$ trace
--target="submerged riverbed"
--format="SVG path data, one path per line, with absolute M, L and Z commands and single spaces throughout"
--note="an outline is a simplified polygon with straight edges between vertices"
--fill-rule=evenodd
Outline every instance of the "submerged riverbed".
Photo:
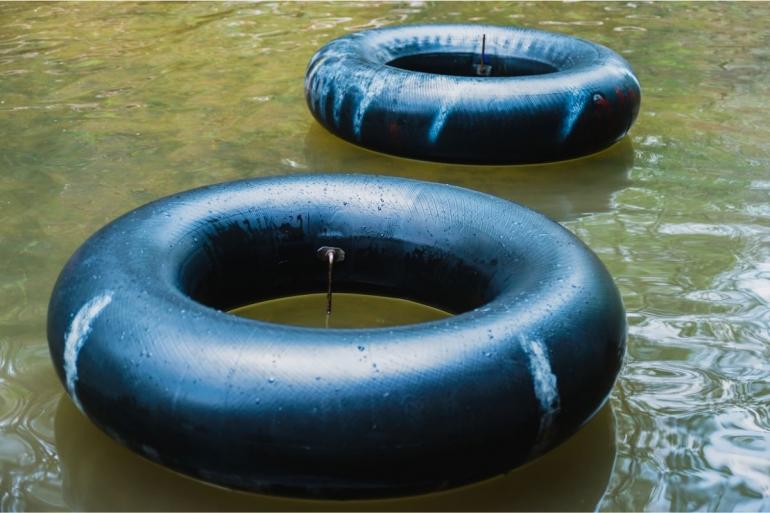
M 770 510 L 770 103 L 770 3 L 408 3 L 283 3 L 227 4 L 111 3 L 0 3 L 0 450 L 0 510 L 344 509 Z M 395 175 L 450 183 L 496 194 L 542 211 L 572 230 L 598 254 L 618 282 L 628 313 L 629 337 L 626 363 L 608 406 L 575 437 L 531 465 L 481 484 L 436 495 L 374 503 L 322 503 L 285 500 L 229 491 L 185 478 L 135 456 L 99 432 L 69 401 L 50 364 L 45 331 L 47 301 L 56 276 L 71 253 L 94 231 L 113 218 L 148 201 L 183 189 L 238 178 L 316 171 L 351 171 Z M 315 49 L 339 34 L 390 24 L 445 21 L 513 24 L 574 34 L 611 47 L 630 61 L 642 84 L 642 110 L 628 138 L 603 153 L 579 160 L 539 166 L 479 167 L 416 162 L 373 153 L 344 143 L 319 127 L 306 109 L 303 93 L 304 67 Z

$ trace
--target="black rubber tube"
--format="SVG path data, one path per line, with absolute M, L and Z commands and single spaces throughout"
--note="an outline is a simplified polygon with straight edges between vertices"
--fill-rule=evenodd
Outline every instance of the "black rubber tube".
M 311 112 L 324 127 L 347 141 L 378 151 L 411 158 L 461 163 L 506 164 L 554 161 L 586 155 L 607 147 L 627 134 L 638 113 L 641 95 L 639 83 L 627 61 L 604 46 L 561 34 L 512 27 L 467 25 L 415 25 L 378 29 L 351 34 L 329 42 L 310 59 L 305 78 L 305 96 Z M 486 39 L 484 62 L 491 66 L 491 76 L 477 76 L 475 70 L 481 59 L 481 44 Z
M 625 317 L 618 291 L 603 265 L 585 245 L 558 224 L 522 206 L 462 188 L 397 178 L 351 175 L 297 175 L 228 183 L 190 191 L 153 202 L 121 217 L 92 236 L 68 261 L 53 291 L 48 314 L 48 339 L 55 367 L 74 402 L 110 436 L 147 457 L 182 472 L 226 486 L 285 495 L 346 498 L 381 497 L 441 489 L 502 473 L 548 450 L 578 429 L 605 401 L 617 375 L 625 349 Z M 449 310 L 458 315 L 429 323 L 377 329 L 323 330 L 272 324 L 237 317 L 221 311 L 261 299 L 324 290 L 326 266 L 316 258 L 316 249 L 325 245 L 343 248 L 347 257 L 335 270 L 335 290 L 402 296 Z

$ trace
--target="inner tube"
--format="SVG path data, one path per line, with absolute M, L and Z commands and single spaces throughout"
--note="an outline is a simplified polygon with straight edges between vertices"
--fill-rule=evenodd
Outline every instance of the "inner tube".
M 628 62 L 605 46 L 561 34 L 504 26 L 463 24 L 425 24 L 383 28 L 355 33 L 330 41 L 311 58 L 305 76 L 305 98 L 313 115 L 326 129 L 348 141 L 381 152 L 418 159 L 472 164 L 508 164 L 544 162 L 572 158 L 599 151 L 625 136 L 639 112 L 641 87 Z M 490 76 L 477 76 L 476 71 L 482 60 L 482 43 L 485 66 L 491 66 Z
M 328 498 L 373 498 L 433 491 L 498 475 L 547 451 L 576 431 L 605 403 L 620 367 L 625 349 L 626 318 L 618 291 L 600 260 L 571 233 L 546 217 L 517 204 L 458 187 L 397 178 L 355 175 L 297 175 L 232 182 L 193 190 L 150 203 L 115 220 L 88 239 L 68 261 L 53 290 L 48 313 L 48 339 L 54 366 L 74 403 L 112 438 L 150 459 L 181 472 L 225 486 L 280 495 Z M 427 323 L 372 329 L 315 329 L 259 322 L 223 312 L 254 301 L 325 290 L 326 266 L 315 257 L 319 246 L 341 247 L 347 256 L 334 270 L 335 290 L 403 297 L 453 312 L 454 316 Z

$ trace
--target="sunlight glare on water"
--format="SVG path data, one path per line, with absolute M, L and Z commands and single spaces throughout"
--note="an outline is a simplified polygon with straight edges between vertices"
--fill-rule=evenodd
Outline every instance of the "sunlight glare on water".
M 604 3 L 52 3 L 0 3 L 0 442 L 0 510 L 171 509 L 431 509 L 770 510 L 770 142 L 770 40 L 768 3 L 650 3 L 637 1 Z M 597 253 L 615 278 L 627 307 L 629 328 L 627 361 L 607 407 L 573 439 L 529 466 L 492 481 L 430 497 L 352 504 L 301 502 L 231 492 L 182 477 L 133 455 L 99 432 L 66 398 L 49 359 L 45 328 L 47 302 L 55 280 L 67 258 L 93 232 L 113 218 L 152 199 L 197 186 L 239 178 L 316 171 L 352 171 L 404 176 L 465 186 L 520 202 L 559 220 Z M 335 36 L 390 24 L 446 21 L 512 24 L 562 32 L 608 45 L 629 60 L 643 85 L 642 110 L 629 138 L 597 156 L 558 164 L 491 168 L 424 163 L 388 157 L 346 144 L 319 127 L 306 108 L 303 92 L 304 67 L 315 50 Z

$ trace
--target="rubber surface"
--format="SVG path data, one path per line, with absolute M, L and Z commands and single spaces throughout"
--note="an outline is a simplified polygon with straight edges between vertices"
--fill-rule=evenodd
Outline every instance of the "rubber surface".
M 548 450 L 578 429 L 605 401 L 621 365 L 625 347 L 625 317 L 619 294 L 609 274 L 593 253 L 563 227 L 522 206 L 462 188 L 397 178 L 353 175 L 296 175 L 228 183 L 177 194 L 136 209 L 98 231 L 71 257 L 54 287 L 48 313 L 48 340 L 55 367 L 73 402 L 113 438 L 147 457 L 182 472 L 226 486 L 283 495 L 346 498 L 381 497 L 437 490 L 499 474 Z M 229 315 L 222 310 L 267 298 L 324 290 L 325 266 L 314 254 L 323 245 L 344 248 L 346 260 L 335 267 L 335 290 L 403 296 L 459 314 L 430 323 L 378 329 L 322 330 L 265 323 Z
M 561 34 L 503 26 L 459 25 L 406 25 L 354 33 L 329 42 L 310 59 L 305 78 L 306 101 L 315 119 L 330 131 L 351 142 L 378 151 L 411 158 L 463 163 L 502 164 L 545 162 L 576 157 L 599 151 L 625 136 L 638 114 L 641 96 L 640 85 L 629 64 L 622 57 L 604 46 Z M 492 65 L 492 77 L 475 76 L 473 65 L 480 62 L 482 36 L 486 36 L 485 62 Z

